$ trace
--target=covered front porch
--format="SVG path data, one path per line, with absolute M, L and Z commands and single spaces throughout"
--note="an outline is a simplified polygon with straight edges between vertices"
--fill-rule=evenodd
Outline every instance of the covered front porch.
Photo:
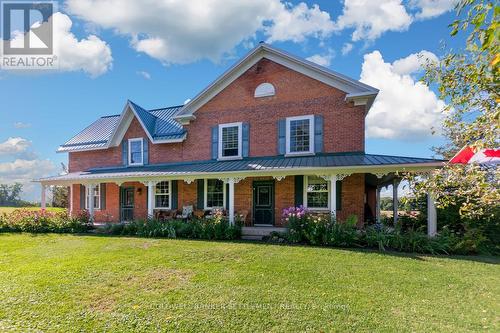
M 346 158 L 342 155 L 318 156 L 292 158 L 252 159 L 237 161 L 221 161 L 155 166 L 98 169 L 42 179 L 42 208 L 45 204 L 45 188 L 51 185 L 70 186 L 70 213 L 75 214 L 82 210 L 87 211 L 92 221 L 99 223 L 121 222 L 139 219 L 210 217 L 217 211 L 224 213 L 231 224 L 240 222 L 247 227 L 285 227 L 281 214 L 285 208 L 303 206 L 314 212 L 331 214 L 340 222 L 354 215 L 361 227 L 365 222 L 380 223 L 380 189 L 390 183 L 397 184 L 399 172 L 427 172 L 441 164 L 433 160 L 419 159 L 403 161 L 393 158 L 370 158 L 363 154 L 361 159 Z M 429 235 L 435 235 L 436 216 L 434 204 L 429 195 Z M 394 205 L 394 223 L 398 221 L 397 205 Z M 397 202 L 397 186 L 395 186 L 393 202 Z

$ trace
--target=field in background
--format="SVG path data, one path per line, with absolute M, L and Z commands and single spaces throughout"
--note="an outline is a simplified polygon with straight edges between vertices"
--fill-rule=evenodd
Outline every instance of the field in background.
M 40 210 L 40 207 L 0 207 L 0 214 L 4 213 L 8 213 L 6 214 L 13 212 L 14 210 L 23 209 L 31 210 L 33 211 Z M 47 207 L 47 210 L 57 212 L 66 210 L 65 208 L 61 208 Z
M 500 331 L 500 267 L 498 258 L 484 257 L 457 257 L 410 255 L 359 250 L 349 250 L 236 242 L 199 241 L 96 236 L 0 234 L 0 331 L 45 331 L 50 332 L 88 331 L 133 332 L 167 331 L 184 332 L 204 331 L 243 332 L 372 332 L 435 332 Z

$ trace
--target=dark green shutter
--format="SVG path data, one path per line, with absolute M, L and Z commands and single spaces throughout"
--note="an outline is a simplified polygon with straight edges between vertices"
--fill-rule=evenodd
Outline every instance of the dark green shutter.
M 83 210 L 85 209 L 85 187 L 84 185 L 80 185 L 80 209 Z
M 341 206 L 342 200 L 342 181 L 336 181 L 336 208 L 337 210 L 341 210 L 342 208 L 342 204 Z
M 124 166 L 127 166 L 128 164 L 128 141 L 124 139 L 122 142 L 122 161 Z
M 217 159 L 218 157 L 218 126 L 214 126 L 211 130 L 211 153 L 212 159 Z
M 282 119 L 278 121 L 278 154 L 281 155 L 285 155 L 286 151 L 286 119 Z
M 178 207 L 178 181 L 176 180 L 172 180 L 171 183 L 172 188 L 171 190 L 172 194 L 171 203 L 171 208 L 172 210 L 176 210 Z
M 248 157 L 249 155 L 249 123 L 243 123 L 242 126 L 242 157 Z
M 226 209 L 229 209 L 229 184 L 227 184 L 225 185 L 226 189 L 226 193 L 225 204 Z
M 197 182 L 197 209 L 204 209 L 204 179 L 198 179 Z
M 101 210 L 105 210 L 106 208 L 106 183 L 101 183 L 100 186 L 100 194 L 101 206 Z
M 319 153 L 323 152 L 323 116 L 317 114 L 314 118 L 314 149 L 315 153 Z
M 304 192 L 303 194 L 304 186 L 304 176 L 300 175 L 296 176 L 295 177 L 295 207 L 299 207 L 299 206 L 303 205 L 303 198 Z
M 148 138 L 144 138 L 143 141 L 143 164 L 145 165 L 149 164 L 149 151 Z

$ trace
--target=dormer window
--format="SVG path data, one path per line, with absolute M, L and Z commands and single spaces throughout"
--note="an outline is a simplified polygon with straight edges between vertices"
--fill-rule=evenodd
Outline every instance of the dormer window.
M 219 125 L 219 150 L 218 159 L 236 159 L 242 157 L 242 122 L 237 123 L 223 124 Z
M 261 97 L 274 96 L 275 94 L 275 90 L 274 86 L 270 83 L 261 83 L 255 90 L 254 97 L 257 98 Z
M 135 138 L 133 139 L 129 139 L 128 141 L 129 149 L 128 164 L 132 166 L 135 165 L 143 165 L 144 154 L 143 147 L 143 138 Z
M 307 116 L 290 117 L 286 119 L 286 155 L 293 155 L 310 154 L 314 153 L 314 116 L 309 115 Z

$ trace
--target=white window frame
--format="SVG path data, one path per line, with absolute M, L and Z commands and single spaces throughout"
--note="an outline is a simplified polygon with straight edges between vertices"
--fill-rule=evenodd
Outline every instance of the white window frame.
M 94 185 L 97 190 L 97 195 L 94 195 L 94 210 L 100 210 L 101 208 L 101 184 Z M 91 186 L 87 185 L 85 187 L 85 209 L 88 210 L 89 210 L 89 206 L 90 196 L 89 198 L 90 191 L 90 187 Z
M 144 139 L 142 138 L 132 138 L 128 140 L 128 165 L 133 166 L 142 166 L 144 163 Z M 139 163 L 132 163 L 131 158 L 132 153 L 131 148 L 132 141 L 133 142 L 141 142 L 141 162 Z
M 222 181 L 223 183 L 223 206 L 219 207 L 210 207 L 207 205 L 208 193 L 208 179 L 204 179 L 204 208 L 205 210 L 220 209 L 226 209 L 225 204 L 226 206 L 226 182 Z M 211 180 L 219 180 L 217 179 L 210 179 Z
M 172 205 L 172 185 L 171 180 L 164 180 L 166 181 L 161 181 L 157 183 L 154 187 L 153 194 L 154 195 L 153 202 L 154 209 L 171 209 Z M 168 193 L 166 194 L 159 194 L 162 195 L 168 195 L 169 197 L 168 203 L 168 207 L 162 207 L 156 206 L 156 195 L 157 197 L 156 189 L 157 185 L 161 182 L 167 182 L 168 184 Z
M 242 159 L 242 122 L 234 122 L 236 123 L 219 124 L 218 129 L 218 160 L 225 160 Z M 238 127 L 238 155 L 236 156 L 222 156 L 222 133 L 224 128 L 228 128 L 229 127 Z
M 290 117 L 286 118 L 286 156 L 309 155 L 314 154 L 314 115 L 305 115 L 307 116 L 302 116 Z M 295 121 L 297 120 L 309 120 L 309 140 L 310 144 L 309 147 L 309 151 L 299 152 L 290 152 L 290 125 L 291 121 Z
M 308 206 L 307 197 L 308 192 L 307 189 L 308 189 L 309 177 L 314 177 L 314 175 L 304 175 L 304 184 L 303 197 L 304 207 L 308 208 L 309 210 L 316 211 L 330 211 L 330 207 L 331 183 L 330 181 L 326 181 L 327 185 L 327 196 L 328 200 L 327 203 L 327 207 L 320 208 L 314 207 L 309 208 Z

